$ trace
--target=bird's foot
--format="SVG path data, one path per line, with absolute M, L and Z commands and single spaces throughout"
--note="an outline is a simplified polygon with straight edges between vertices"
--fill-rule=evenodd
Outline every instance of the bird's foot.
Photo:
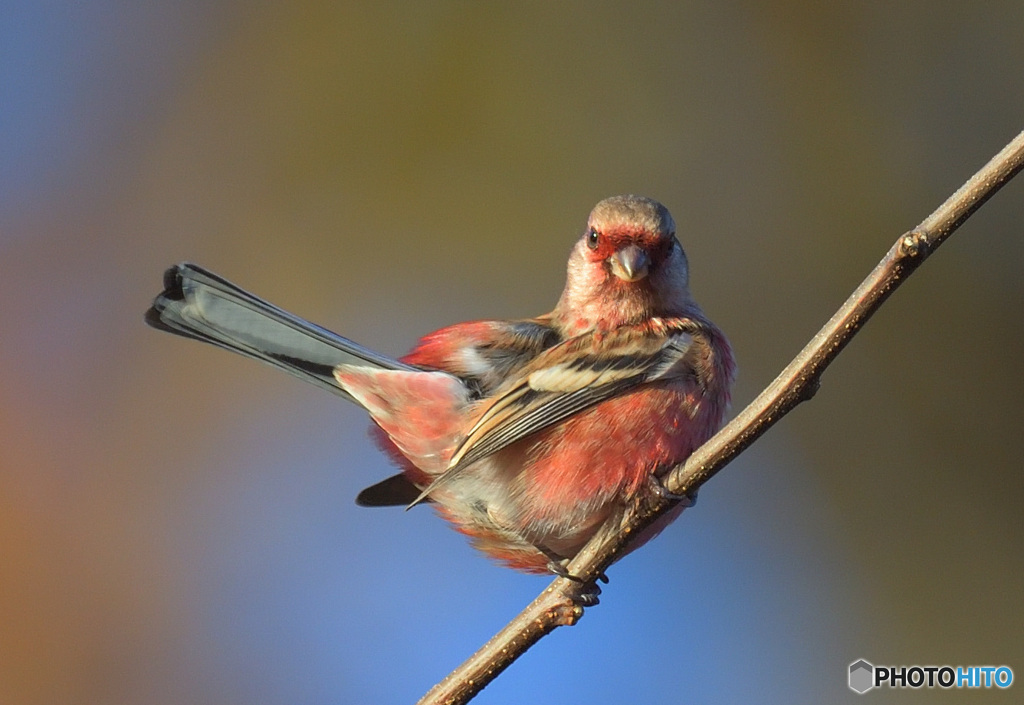
M 660 479 L 652 475 L 649 478 L 649 488 L 654 495 L 665 500 L 676 502 L 687 508 L 695 506 L 697 501 L 697 489 L 687 494 L 678 494 L 671 492 L 665 488 Z
M 578 600 L 582 606 L 587 607 L 597 605 L 602 591 L 597 581 L 608 584 L 609 580 L 606 574 L 602 572 L 589 581 L 570 573 L 567 568 L 569 559 L 551 559 L 548 564 L 548 570 L 558 576 L 573 582 L 581 586 Z

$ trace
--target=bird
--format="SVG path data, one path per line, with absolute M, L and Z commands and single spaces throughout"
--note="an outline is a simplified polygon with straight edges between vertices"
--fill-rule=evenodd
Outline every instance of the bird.
M 551 313 L 515 320 L 479 320 L 453 324 L 424 336 L 407 355 L 394 360 L 281 309 L 197 265 L 182 262 L 165 271 L 163 288 L 144 318 L 154 328 L 218 346 L 271 365 L 355 403 L 367 410 L 375 442 L 401 471 L 360 492 L 355 501 L 364 507 L 430 505 L 489 558 L 522 572 L 567 575 L 566 566 L 591 537 L 647 492 L 665 493 L 658 479 L 711 437 L 723 424 L 736 371 L 732 349 L 724 334 L 704 314 L 690 294 L 688 261 L 667 208 L 655 199 L 622 194 L 597 202 L 569 256 L 565 289 Z M 678 514 L 685 503 L 649 530 L 630 550 L 650 539 Z

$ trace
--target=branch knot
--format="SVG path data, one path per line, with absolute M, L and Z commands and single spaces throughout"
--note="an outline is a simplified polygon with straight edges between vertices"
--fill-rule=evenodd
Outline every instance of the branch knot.
M 929 235 L 926 231 L 919 229 L 915 229 L 908 232 L 901 238 L 899 250 L 901 257 L 914 260 L 917 259 L 924 259 L 930 253 L 931 243 Z

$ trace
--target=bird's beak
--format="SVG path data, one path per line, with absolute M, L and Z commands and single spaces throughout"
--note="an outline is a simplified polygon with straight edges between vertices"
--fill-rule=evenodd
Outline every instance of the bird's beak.
M 647 252 L 635 245 L 629 245 L 614 253 L 609 259 L 612 271 L 618 278 L 628 282 L 633 282 L 643 279 L 648 273 L 650 261 Z

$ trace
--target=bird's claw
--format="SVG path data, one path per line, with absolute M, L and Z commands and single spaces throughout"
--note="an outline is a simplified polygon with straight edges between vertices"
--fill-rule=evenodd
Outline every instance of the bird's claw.
M 590 607 L 599 604 L 599 597 L 602 591 L 596 582 L 591 582 L 582 589 L 576 600 L 582 607 Z
M 581 579 L 569 573 L 566 566 L 567 561 L 564 559 L 560 560 L 550 560 L 547 565 L 547 569 L 552 573 L 558 576 L 575 581 L 581 581 Z
M 582 578 L 572 574 L 568 571 L 567 567 L 569 559 L 562 559 L 549 561 L 547 567 L 550 572 L 560 577 L 565 578 L 574 582 L 580 583 L 587 582 Z M 607 584 L 611 581 L 603 571 L 597 574 L 594 579 Z
M 687 508 L 695 506 L 697 501 L 697 489 L 685 494 L 676 494 L 666 489 L 659 478 L 650 475 L 650 487 L 653 493 L 658 497 L 665 500 L 676 502 Z
M 559 577 L 564 578 L 581 586 L 577 600 L 582 606 L 587 607 L 597 605 L 602 591 L 597 582 L 599 581 L 606 584 L 610 581 L 603 571 L 597 574 L 592 580 L 588 581 L 578 576 L 572 574 L 567 570 L 568 559 L 561 560 L 551 560 L 548 564 L 548 570 Z

